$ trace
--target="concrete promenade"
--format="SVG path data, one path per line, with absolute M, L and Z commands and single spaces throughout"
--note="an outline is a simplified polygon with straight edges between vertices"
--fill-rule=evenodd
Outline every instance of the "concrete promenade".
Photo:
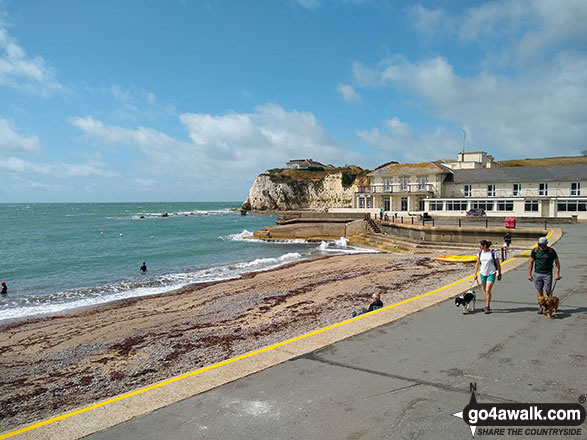
M 494 287 L 493 313 L 486 315 L 479 311 L 483 306 L 482 295 L 478 295 L 477 314 L 463 315 L 451 298 L 471 284 L 467 281 L 439 293 L 377 313 L 335 329 L 331 333 L 344 332 L 340 329 L 355 326 L 353 335 L 323 333 L 233 363 L 222 368 L 242 369 L 241 378 L 196 395 L 198 383 L 206 380 L 205 373 L 179 381 L 125 400 L 126 404 L 116 402 L 24 432 L 14 438 L 75 438 L 88 434 L 87 439 L 366 439 L 471 439 L 471 430 L 462 420 L 451 415 L 463 410 L 470 398 L 470 383 L 475 383 L 479 403 L 519 402 L 530 403 L 577 403 L 580 396 L 587 394 L 587 298 L 584 287 L 587 283 L 587 225 L 563 225 L 564 237 L 554 245 L 562 264 L 562 280 L 558 282 L 555 293 L 561 300 L 558 317 L 550 320 L 536 313 L 536 292 L 527 278 L 527 258 L 505 264 L 508 271 Z M 512 436 L 508 438 L 587 438 L 587 427 L 584 423 L 581 436 Z M 149 406 L 140 396 L 161 401 L 159 405 Z M 247 370 L 246 363 L 262 364 L 256 371 Z M 358 334 L 359 325 L 376 327 Z M 118 416 L 123 422 L 99 432 L 101 426 L 115 425 Z M 289 357 L 280 358 L 279 350 L 287 350 Z M 479 433 L 475 437 L 502 438 Z M 306 347 L 295 354 L 298 343 Z M 265 363 L 276 365 L 264 370 Z M 317 344 L 311 338 L 323 338 Z M 143 403 L 143 412 L 136 410 Z

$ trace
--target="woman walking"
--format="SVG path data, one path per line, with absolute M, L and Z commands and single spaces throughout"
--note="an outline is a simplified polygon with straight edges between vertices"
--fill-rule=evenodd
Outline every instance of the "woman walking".
M 499 259 L 493 250 L 490 250 L 491 242 L 486 240 L 481 240 L 479 245 L 480 251 L 478 255 L 475 267 L 475 274 L 474 279 L 477 280 L 479 271 L 481 278 L 481 287 L 482 287 L 485 299 L 485 306 L 484 313 L 487 314 L 491 313 L 490 307 L 492 292 L 492 287 L 496 280 L 496 273 L 497 275 L 497 280 L 501 280 L 501 267 Z

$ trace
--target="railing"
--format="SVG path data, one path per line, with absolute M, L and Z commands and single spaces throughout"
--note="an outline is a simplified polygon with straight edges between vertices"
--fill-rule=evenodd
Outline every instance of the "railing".
M 452 218 L 442 217 L 438 219 L 425 212 L 418 215 L 397 215 L 389 215 L 385 214 L 381 219 L 377 213 L 365 213 L 365 220 L 372 219 L 379 220 L 379 223 L 384 225 L 384 222 L 391 223 L 419 225 L 425 226 L 426 222 L 430 222 L 432 226 L 458 226 L 459 229 L 465 225 L 474 225 L 478 227 L 483 224 L 485 228 L 494 227 L 500 227 L 504 226 L 503 217 L 480 217 Z M 544 230 L 548 229 L 548 219 L 540 218 L 536 218 L 534 222 L 534 218 L 531 222 L 540 225 L 544 224 Z M 507 227 L 515 230 L 515 222 L 514 227 Z
M 570 189 L 566 190 L 557 188 L 553 188 L 545 192 L 537 189 L 523 189 L 515 194 L 513 191 L 504 189 L 497 189 L 494 191 L 494 195 L 488 195 L 487 189 L 474 189 L 467 195 L 462 192 L 455 193 L 452 197 L 465 198 L 501 198 L 532 197 L 548 198 L 555 197 L 580 197 L 580 194 L 571 195 Z
M 434 193 L 434 185 L 430 184 L 410 183 L 405 185 L 399 184 L 391 184 L 387 185 L 383 184 L 379 184 L 364 186 L 357 186 L 357 194 L 381 194 L 404 193 Z

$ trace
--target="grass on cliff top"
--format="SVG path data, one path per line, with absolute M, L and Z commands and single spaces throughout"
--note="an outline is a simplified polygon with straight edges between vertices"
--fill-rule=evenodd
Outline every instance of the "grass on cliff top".
M 357 166 L 352 165 L 343 167 L 334 167 L 330 166 L 322 167 L 312 167 L 306 170 L 283 169 L 277 168 L 269 170 L 262 174 L 268 175 L 273 183 L 291 183 L 297 181 L 319 181 L 323 179 L 328 175 L 342 173 L 342 186 L 347 187 L 351 186 L 357 177 L 365 176 L 370 170 L 365 170 Z
M 531 159 L 533 158 L 515 160 L 511 160 L 499 161 L 503 167 L 519 167 L 542 166 L 570 165 L 575 164 L 587 164 L 587 156 L 575 156 L 571 157 L 559 157 L 543 158 L 539 158 Z

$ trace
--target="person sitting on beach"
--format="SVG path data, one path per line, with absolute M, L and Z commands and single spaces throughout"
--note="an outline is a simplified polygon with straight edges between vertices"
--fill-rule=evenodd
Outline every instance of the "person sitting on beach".
M 3 294 L 7 294 L 7 286 L 5 282 L 3 280 L 1 283 L 2 288 L 0 293 Z
M 504 235 L 504 247 L 508 248 L 511 246 L 512 238 L 510 232 L 506 232 Z
M 353 312 L 352 316 L 354 317 L 361 314 L 367 313 L 372 311 L 377 310 L 383 307 L 383 304 L 380 298 L 380 294 L 375 292 L 372 296 L 373 301 L 370 305 L 368 309 L 362 308 L 360 312 Z
M 147 270 L 146 262 L 143 262 L 141 268 L 140 266 L 140 271 L 144 273 L 148 271 Z

